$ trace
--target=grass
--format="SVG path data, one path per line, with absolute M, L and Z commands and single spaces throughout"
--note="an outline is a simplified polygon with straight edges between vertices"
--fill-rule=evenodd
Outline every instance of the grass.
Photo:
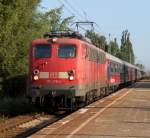
M 8 118 L 9 117 L 1 116 L 0 117 L 0 123 L 6 122 L 4 121 L 8 119 Z

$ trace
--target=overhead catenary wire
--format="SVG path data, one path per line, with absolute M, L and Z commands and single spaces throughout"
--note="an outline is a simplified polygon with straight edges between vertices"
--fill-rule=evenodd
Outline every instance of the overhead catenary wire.
M 57 0 L 60 4 L 64 6 L 69 13 L 71 13 L 71 16 L 75 16 L 73 17 L 77 18 L 78 21 L 80 21 L 80 19 L 67 7 L 61 0 Z
M 72 5 L 69 1 L 68 3 L 68 0 L 57 0 L 58 2 L 66 8 L 66 10 L 74 16 L 75 16 L 76 19 L 77 17 L 78 21 L 82 21 L 83 20 L 84 21 L 83 17 L 84 19 L 85 17 L 81 14 L 80 13 L 77 9 L 76 11 L 76 7 L 75 9 L 73 5 L 72 7 Z M 83 12 L 87 15 L 85 11 Z M 79 16 L 80 18 L 81 19 L 78 18 Z
M 83 13 L 87 16 L 86 17 L 80 14 L 79 10 L 78 10 L 73 6 L 72 5 L 68 0 L 57 0 L 60 4 L 64 6 L 69 13 L 71 13 L 71 15 L 75 17 L 77 20 L 78 21 L 82 21 L 87 20 L 85 21 L 90 21 L 90 19 L 88 15 L 85 11 L 84 9 L 79 6 L 78 9 L 79 7 L 82 12 Z M 104 34 L 106 33 L 102 33 L 102 31 L 99 25 L 95 22 L 94 21 L 95 27 L 94 27 L 91 29 L 95 31 L 99 34 Z M 77 4 L 75 4 L 73 5 L 78 5 L 77 2 L 73 1 Z M 86 32 L 88 29 L 86 30 L 85 28 Z
M 87 12 L 76 2 L 78 1 L 73 1 L 74 3 L 74 5 L 76 5 L 84 15 L 86 17 L 84 17 L 86 20 L 87 21 L 91 20 L 90 19 L 88 16 Z
M 81 17 L 81 15 L 78 14 L 78 16 L 77 16 L 77 10 L 75 10 L 75 8 L 72 8 L 71 4 L 68 1 L 65 2 L 65 1 L 62 0 L 57 0 L 61 5 L 63 5 L 69 13 L 71 13 L 72 16 L 74 16 L 77 20 L 76 21 L 78 21 L 78 22 L 80 21 L 83 20 L 82 18 L 84 17 Z M 74 26 L 75 28 L 71 28 L 72 30 L 75 30 L 76 26 Z M 68 4 L 66 4 L 68 2 Z M 72 25 L 71 26 L 73 27 Z M 80 19 L 79 18 L 80 17 Z M 74 10 L 73 9 L 74 9 Z
M 83 16 L 80 15 L 78 11 L 77 13 L 77 9 L 76 11 L 74 7 L 73 9 L 73 6 L 67 1 L 62 0 L 58 0 L 58 2 L 62 4 L 66 9 L 69 13 L 70 13 L 75 17 L 77 21 L 79 21 L 83 20 Z M 70 5 L 69 6 L 69 4 L 70 4 Z
M 75 7 L 74 9 L 74 5 L 73 7 L 72 4 L 67 0 L 63 0 L 65 3 L 66 1 L 66 3 L 74 12 L 74 14 L 75 12 L 77 16 L 78 15 L 81 19 L 84 18 L 85 18 Z
M 83 27 L 79 25 L 77 26 L 86 32 L 87 30 Z
M 92 30 L 94 30 L 100 34 L 102 34 L 100 26 L 95 21 L 94 24 L 96 25 L 96 28 L 94 27 L 94 29 L 92 28 Z M 82 13 L 84 13 L 86 17 L 84 17 L 85 18 L 85 20 L 90 21 L 91 19 L 89 18 L 88 14 L 85 12 L 85 10 L 83 10 L 83 8 L 80 7 L 80 6 L 77 7 L 80 8 L 81 11 L 82 11 Z M 76 8 L 73 7 L 72 4 L 69 3 L 68 0 L 63 0 L 66 1 L 66 3 L 68 3 L 69 6 L 79 15 L 78 13 L 79 13 L 78 10 L 76 10 Z M 77 4 L 77 1 L 74 1 L 75 5 L 79 5 Z M 81 14 L 80 14 L 81 15 Z M 81 16 L 80 16 L 81 17 Z M 97 28 L 97 29 L 96 29 Z
M 86 18 L 87 21 L 93 21 L 91 19 L 85 10 L 80 6 L 79 5 L 77 2 L 78 1 L 72 1 L 76 4 L 73 5 L 77 5 L 77 6 L 80 10 L 86 17 L 83 18 Z M 93 23 L 96 25 L 97 29 L 95 30 L 100 31 L 101 31 L 101 29 L 99 25 L 95 22 Z M 68 0 L 64 0 L 67 1 L 68 3 Z M 73 9 L 75 9 L 74 7 Z M 70 3 L 70 5 L 71 5 L 71 4 Z M 76 11 L 77 11 L 77 10 L 76 9 Z

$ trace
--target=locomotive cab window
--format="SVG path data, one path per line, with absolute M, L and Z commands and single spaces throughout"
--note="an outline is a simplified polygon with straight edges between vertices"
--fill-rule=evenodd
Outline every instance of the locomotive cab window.
M 51 57 L 51 46 L 43 44 L 41 44 L 36 46 L 35 45 L 34 53 L 34 57 L 37 58 L 47 58 Z
M 72 58 L 76 57 L 76 46 L 74 45 L 60 45 L 58 51 L 58 57 L 63 58 Z

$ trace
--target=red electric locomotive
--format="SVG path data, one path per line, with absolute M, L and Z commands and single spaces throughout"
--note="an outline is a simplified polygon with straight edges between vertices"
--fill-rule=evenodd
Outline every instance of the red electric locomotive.
M 81 103 L 89 103 L 98 98 L 109 94 L 110 89 L 114 90 L 121 84 L 134 81 L 137 79 L 137 75 L 139 72 L 138 68 L 115 57 L 94 46 L 81 35 L 77 33 L 73 32 L 60 32 L 56 33 L 49 33 L 45 34 L 43 38 L 35 39 L 37 40 L 32 41 L 30 48 L 29 65 L 29 75 L 27 97 L 34 103 L 41 105 L 47 105 L 55 108 L 59 107 L 64 108 L 73 108 L 77 106 Z

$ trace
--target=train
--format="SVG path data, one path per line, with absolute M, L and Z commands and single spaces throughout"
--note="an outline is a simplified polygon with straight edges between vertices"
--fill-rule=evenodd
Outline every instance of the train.
M 132 83 L 136 81 L 141 79 L 145 72 L 138 67 L 122 60 L 106 52 L 92 44 L 90 41 L 80 34 L 76 32 L 70 32 L 53 32 L 45 33 L 42 38 L 38 38 L 32 41 L 30 46 L 29 53 L 29 67 L 27 95 L 28 100 L 32 103 L 39 106 L 45 106 L 54 109 L 76 109 L 81 105 L 85 105 L 110 94 L 116 90 L 121 86 Z

